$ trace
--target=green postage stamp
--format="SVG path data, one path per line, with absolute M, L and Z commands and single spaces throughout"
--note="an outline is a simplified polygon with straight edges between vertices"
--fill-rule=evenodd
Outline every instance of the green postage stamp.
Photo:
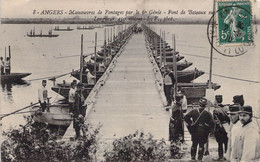
M 243 1 L 239 0 L 237 1 L 217 1 L 216 4 L 216 10 L 217 8 L 216 16 L 217 18 L 216 23 L 218 44 L 221 46 L 222 45 L 232 46 L 233 45 L 253 45 L 254 41 L 253 40 L 253 31 L 252 20 L 251 7 L 251 3 L 249 0 L 245 0 Z

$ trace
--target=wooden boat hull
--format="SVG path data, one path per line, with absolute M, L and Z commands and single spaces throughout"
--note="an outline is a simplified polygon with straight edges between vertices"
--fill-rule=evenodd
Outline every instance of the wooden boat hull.
M 180 71 L 181 71 L 191 66 L 193 63 L 185 61 L 186 62 L 177 62 L 177 70 Z M 167 62 L 165 66 L 165 67 L 172 68 L 173 68 L 173 63 Z
M 78 69 L 77 71 L 73 71 L 71 74 L 72 76 L 79 80 L 80 80 L 80 73 Z M 98 81 L 100 79 L 104 72 L 97 72 L 96 77 L 96 81 Z M 82 74 L 82 77 L 83 83 L 87 83 L 87 74 Z
M 61 126 L 69 126 L 73 120 L 73 116 L 70 114 L 69 113 L 69 108 L 68 103 L 65 107 L 65 105 L 51 105 L 49 109 L 50 109 L 50 112 L 42 112 L 42 111 L 39 105 L 38 106 L 34 106 L 30 108 L 31 114 L 34 121 L 42 123 L 47 123 L 52 125 Z
M 178 83 L 188 83 L 192 81 L 205 73 L 205 72 L 198 70 L 186 70 L 184 71 L 177 71 L 178 81 Z
M 29 37 L 58 37 L 60 35 L 26 35 Z
M 166 62 L 173 62 L 173 57 L 166 57 Z M 185 56 L 178 56 L 180 55 L 176 56 L 177 62 L 185 58 L 183 57 Z M 160 60 L 160 56 L 157 57 L 157 62 L 161 61 Z
M 68 29 L 64 28 L 66 29 L 52 29 L 55 31 L 73 31 L 75 29 Z
M 67 84 L 58 84 L 50 88 L 53 90 L 53 91 L 57 93 L 66 98 L 70 97 L 69 96 L 69 95 L 70 85 L 71 87 L 70 83 L 65 83 Z M 84 98 L 88 98 L 87 97 L 91 91 L 93 89 L 94 85 L 86 85 L 88 86 L 84 86 L 82 93 L 83 93 Z
M 185 87 L 190 88 L 195 87 L 206 88 L 206 90 L 209 86 L 209 83 L 205 83 L 207 82 L 203 83 L 177 83 L 177 87 L 178 86 L 185 88 L 183 87 L 187 88 Z M 220 85 L 216 83 L 212 83 L 212 89 L 216 90 L 220 88 L 221 86 Z
M 19 81 L 23 78 L 28 76 L 32 74 L 30 73 L 12 73 L 9 75 L 1 75 L 1 82 L 12 82 Z

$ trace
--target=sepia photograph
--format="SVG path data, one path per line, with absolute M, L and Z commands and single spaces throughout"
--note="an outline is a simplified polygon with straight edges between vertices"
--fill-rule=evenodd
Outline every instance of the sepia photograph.
M 55 161 L 132 162 L 174 161 L 178 162 L 199 161 L 236 161 L 260 161 L 260 52 L 260 38 L 259 34 L 260 16 L 260 0 L 123 0 L 119 1 L 113 0 L 0 0 L 0 33 L 1 85 L 0 100 L 1 162 L 20 161 L 37 161 L 50 162 Z

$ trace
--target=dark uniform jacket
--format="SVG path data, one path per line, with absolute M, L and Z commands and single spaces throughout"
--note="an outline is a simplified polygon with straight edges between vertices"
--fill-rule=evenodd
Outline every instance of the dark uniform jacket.
M 198 108 L 200 109 L 195 109 L 191 110 L 188 114 L 185 115 L 184 120 L 188 125 L 187 127 L 192 131 L 190 131 L 192 138 L 192 140 L 200 140 L 205 142 L 206 144 L 210 130 L 214 128 L 214 121 L 212 116 L 210 112 L 207 111 L 203 108 Z M 200 115 L 201 113 L 201 117 Z M 199 120 L 198 118 L 199 116 Z

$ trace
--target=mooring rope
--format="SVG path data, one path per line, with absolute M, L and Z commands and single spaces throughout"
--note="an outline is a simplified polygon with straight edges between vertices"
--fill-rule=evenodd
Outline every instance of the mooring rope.
M 255 83 L 259 83 L 259 81 L 255 81 L 244 79 L 232 77 L 222 75 L 216 74 L 212 74 L 212 75 L 225 78 L 236 80 L 248 82 Z M 204 72 L 207 74 L 210 74 L 206 72 Z
M 47 77 L 37 78 L 29 80 L 26 81 L 34 81 L 46 79 L 58 78 L 72 73 L 73 72 L 68 72 L 70 73 L 65 73 L 60 75 L 52 76 Z
M 209 58 L 210 60 L 210 57 L 197 55 L 193 54 L 185 53 L 180 52 L 180 54 L 188 55 L 191 56 L 205 58 Z M 221 59 L 219 58 L 212 58 L 215 59 Z

